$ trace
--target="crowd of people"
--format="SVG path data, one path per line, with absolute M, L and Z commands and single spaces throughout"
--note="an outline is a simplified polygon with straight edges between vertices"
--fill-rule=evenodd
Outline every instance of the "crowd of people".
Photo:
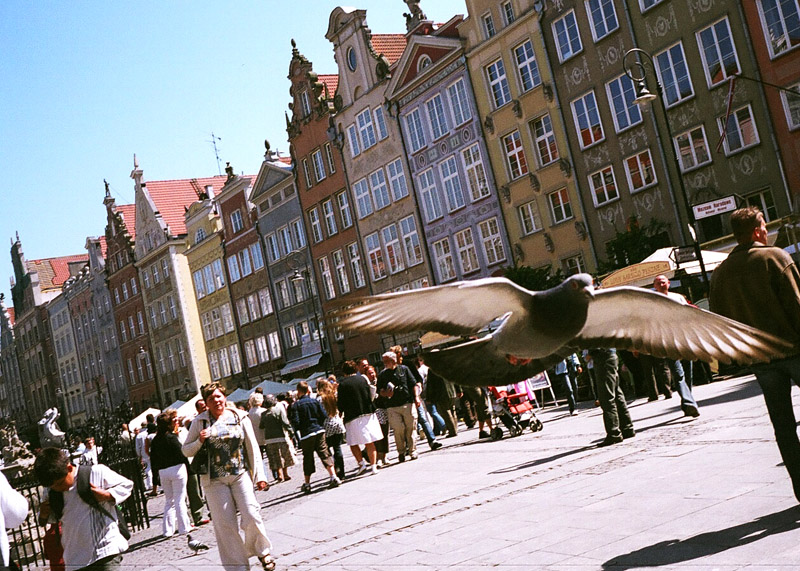
M 383 368 L 379 374 L 366 359 L 342 363 L 340 377 L 317 378 L 315 393 L 306 381 L 298 383 L 295 394 L 265 395 L 255 391 L 244 408 L 227 401 L 225 387 L 217 382 L 202 387 L 194 419 L 182 419 L 170 408 L 134 430 L 135 450 L 143 466 L 145 487 L 154 496 L 160 484 L 165 497 L 162 535 L 185 534 L 210 521 L 202 515 L 207 504 L 224 570 L 249 569 L 249 557 L 257 557 L 265 570 L 276 568 L 254 490 L 268 489 L 268 472 L 276 483 L 291 481 L 289 470 L 301 450 L 304 480 L 300 491 L 310 493 L 317 457 L 328 475 L 328 487 L 338 487 L 346 477 L 343 444 L 348 446 L 357 466 L 351 477 L 375 474 L 388 464 L 390 431 L 394 438 L 397 463 L 418 459 L 417 443 L 424 436 L 432 452 L 443 446 L 436 437 L 456 437 L 460 418 L 469 427 L 479 424 L 479 438 L 488 438 L 493 427 L 490 403 L 485 389 L 458 386 L 427 368 L 419 357 L 409 366 L 403 363 L 403 349 L 397 345 L 382 355 Z M 739 245 L 714 273 L 711 283 L 711 310 L 782 337 L 795 345 L 789 357 L 752 367 L 764 395 L 779 449 L 799 501 L 800 497 L 800 447 L 791 400 L 791 383 L 800 384 L 800 274 L 788 254 L 768 246 L 764 217 L 756 208 L 744 208 L 732 214 L 730 222 Z M 33 471 L 49 493 L 40 506 L 39 522 L 59 530 L 64 563 L 71 569 L 119 569 L 128 540 L 118 523 L 116 507 L 130 495 L 134 483 L 100 463 L 94 438 L 87 438 L 75 454 L 47 447 L 38 455 Z M 564 389 L 570 415 L 577 413 L 578 376 L 585 372 L 596 405 L 601 407 L 606 435 L 598 446 L 608 446 L 636 436 L 626 402 L 633 396 L 647 396 L 649 401 L 679 393 L 684 415 L 699 417 L 699 407 L 691 392 L 693 370 L 709 375 L 703 366 L 608 349 L 596 349 L 566 358 L 550 372 Z M 0 476 L 1 517 L 6 528 L 19 525 L 24 499 Z M 685 298 L 669 291 L 669 279 L 658 275 L 653 284 L 655 291 L 687 304 Z M 635 395 L 625 395 L 620 378 L 620 360 Z M 8 540 L 4 533 L 0 537 L 2 564 L 9 566 Z

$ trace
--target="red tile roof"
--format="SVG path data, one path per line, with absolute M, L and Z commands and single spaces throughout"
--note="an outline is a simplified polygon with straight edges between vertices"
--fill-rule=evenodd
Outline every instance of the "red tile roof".
M 127 230 L 133 240 L 135 241 L 135 233 L 136 211 L 135 204 L 127 204 L 123 205 L 118 205 L 117 209 L 122 215 Z
M 291 166 L 292 162 L 292 160 L 291 156 L 279 156 L 277 160 L 287 165 Z
M 339 77 L 338 74 L 320 74 L 318 77 L 319 81 L 327 88 L 328 93 L 328 97 L 333 98 L 334 95 L 338 86 Z
M 88 263 L 88 254 L 75 255 L 27 261 L 27 267 L 28 271 L 36 271 L 38 274 L 41 290 L 47 290 L 61 287 L 70 276 L 70 265 L 78 264 L 81 265 Z
M 388 60 L 390 64 L 393 64 L 401 58 L 407 42 L 405 34 L 373 34 L 371 40 L 372 45 L 375 52 L 385 56 Z
M 216 176 L 204 178 L 158 181 L 146 181 L 146 188 L 149 194 L 165 223 L 169 225 L 172 237 L 186 234 L 186 229 L 184 217 L 185 209 L 198 200 L 198 195 L 210 184 L 216 195 L 227 181 L 227 176 Z
M 13 307 L 6 308 L 7 311 L 9 316 L 10 324 L 13 326 L 15 323 L 15 311 Z
M 101 255 L 104 259 L 106 258 L 107 248 L 107 244 L 105 236 L 100 236 L 99 239 L 101 250 Z

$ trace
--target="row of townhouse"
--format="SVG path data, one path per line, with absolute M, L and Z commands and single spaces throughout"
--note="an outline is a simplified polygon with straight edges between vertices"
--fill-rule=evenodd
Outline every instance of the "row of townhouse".
M 417 335 L 351 335 L 336 328 L 335 310 L 363 296 L 497 275 L 510 265 L 559 268 L 565 272 L 596 271 L 603 262 L 625 263 L 626 252 L 609 249 L 615 238 L 633 223 L 657 226 L 664 246 L 690 243 L 691 205 L 730 195 L 762 208 L 773 230 L 790 215 L 800 189 L 800 173 L 784 167 L 800 159 L 799 49 L 800 11 L 797 0 L 759 0 L 744 4 L 693 0 L 561 0 L 557 2 L 467 0 L 468 14 L 437 25 L 426 18 L 418 2 L 407 2 L 406 34 L 372 34 L 364 10 L 335 8 L 330 15 L 326 37 L 332 44 L 339 73 L 319 75 L 293 42 L 289 73 L 291 102 L 287 122 L 291 161 L 267 151 L 258 175 L 217 177 L 147 182 L 134 160 L 135 204 L 117 205 L 106 189 L 107 224 L 104 239 L 87 241 L 88 256 L 50 260 L 58 269 L 44 270 L 43 261 L 25 262 L 18 239 L 12 249 L 14 310 L 0 311 L 0 403 L 7 412 L 26 408 L 14 395 L 23 394 L 34 418 L 52 403 L 63 402 L 76 419 L 127 396 L 136 409 L 185 397 L 207 380 L 222 380 L 231 389 L 328 370 L 345 358 L 368 355 L 373 361 L 388 344 L 414 345 Z M 730 244 L 728 229 L 718 216 L 698 221 L 699 240 L 722 249 Z M 648 87 L 662 101 L 642 106 L 634 101 Z M 633 47 L 647 52 L 636 60 L 625 56 Z M 637 83 L 626 74 L 625 64 L 644 79 Z

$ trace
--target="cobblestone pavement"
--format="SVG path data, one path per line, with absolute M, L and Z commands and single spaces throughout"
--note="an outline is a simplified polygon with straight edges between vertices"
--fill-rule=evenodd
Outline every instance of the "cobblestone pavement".
M 602 450 L 595 447 L 604 435 L 600 411 L 589 402 L 581 403 L 577 416 L 569 416 L 565 406 L 550 407 L 539 413 L 545 430 L 494 442 L 477 438 L 477 429 L 463 430 L 434 453 L 421 441 L 419 460 L 389 466 L 374 476 L 349 477 L 341 487 L 328 491 L 320 468 L 316 474 L 314 494 L 300 495 L 301 468 L 294 466 L 291 480 L 257 494 L 279 569 L 309 569 L 398 571 L 408 569 L 481 569 L 626 570 L 651 568 L 731 571 L 735 570 L 800 569 L 800 510 L 780 460 L 758 386 L 752 377 L 740 377 L 694 388 L 702 415 L 694 420 L 681 415 L 678 397 L 651 403 L 642 398 L 629 404 L 638 436 Z M 200 555 L 191 555 L 185 536 L 160 539 L 162 495 L 150 502 L 151 529 L 135 534 L 123 569 L 160 571 L 220 569 L 212 525 L 203 526 L 192 535 L 212 548 Z M 346 453 L 348 474 L 356 468 L 353 459 Z

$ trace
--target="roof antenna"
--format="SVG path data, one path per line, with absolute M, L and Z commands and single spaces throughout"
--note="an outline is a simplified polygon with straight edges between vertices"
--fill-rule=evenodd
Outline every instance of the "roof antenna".
M 208 142 L 212 143 L 217 163 L 218 169 L 218 175 L 222 176 L 221 175 L 221 165 L 219 153 L 217 145 L 217 141 L 221 141 L 221 137 L 216 137 L 212 130 L 211 135 L 212 139 Z

